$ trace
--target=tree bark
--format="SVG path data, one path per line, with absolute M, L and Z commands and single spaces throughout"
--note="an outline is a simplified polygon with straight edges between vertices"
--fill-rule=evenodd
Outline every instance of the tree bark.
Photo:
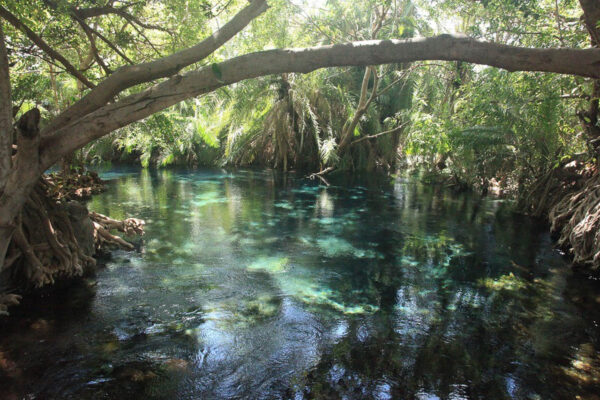
M 579 0 L 581 7 L 584 12 L 583 19 L 592 39 L 592 44 L 595 46 L 600 46 L 600 29 L 598 29 L 598 23 L 600 23 L 600 2 L 597 0 Z
M 376 97 L 378 88 L 379 81 L 377 73 L 373 67 L 367 67 L 364 72 L 359 101 L 355 111 L 353 117 L 345 123 L 342 129 L 341 138 L 338 148 L 340 152 L 349 144 L 356 128 L 360 120 L 367 111 L 370 104 Z M 368 85 L 372 74 L 373 76 L 373 87 L 370 95 L 368 98 Z
M 9 73 L 9 67 L 7 51 L 5 44 L 4 35 L 1 22 L 0 24 L 0 193 L 2 193 L 11 165 L 13 131 L 12 124 L 13 119 L 12 112 L 12 108 L 11 91 Z
M 4 191 L 11 168 L 12 164 L 11 160 L 13 132 L 12 123 L 12 106 L 8 59 L 2 26 L 0 22 L 0 197 Z M 2 270 L 5 257 L 14 229 L 10 223 L 3 225 L 0 220 L 0 271 Z
M 39 161 L 39 146 L 40 140 L 39 131 L 40 113 L 38 109 L 32 109 L 21 117 L 17 125 L 19 134 L 17 145 L 18 150 L 15 165 L 11 169 L 3 191 L 0 195 L 0 272 L 3 268 L 7 250 L 16 225 L 15 220 L 35 183 L 41 174 L 37 173 Z

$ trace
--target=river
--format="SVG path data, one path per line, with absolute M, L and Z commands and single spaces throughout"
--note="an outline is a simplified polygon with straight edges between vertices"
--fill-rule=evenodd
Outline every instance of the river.
M 109 182 L 107 191 L 91 199 L 89 209 L 118 218 L 130 216 L 146 219 L 146 233 L 134 252 L 115 251 L 93 277 L 51 296 L 35 297 L 13 311 L 14 317 L 3 325 L 0 340 L 0 398 L 18 399 L 575 399 L 594 399 L 600 388 L 600 283 L 595 279 L 570 271 L 567 259 L 554 248 L 546 227 L 537 221 L 513 214 L 508 203 L 495 199 L 479 200 L 475 197 L 407 179 L 332 178 L 331 186 L 270 171 L 162 170 L 113 169 L 101 173 Z

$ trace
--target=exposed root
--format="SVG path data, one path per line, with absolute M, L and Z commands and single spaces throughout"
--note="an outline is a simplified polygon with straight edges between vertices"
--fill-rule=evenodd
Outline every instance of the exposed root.
M 90 212 L 89 217 L 95 222 L 101 225 L 105 229 L 110 230 L 114 229 L 124 233 L 129 236 L 140 235 L 144 235 L 144 229 L 145 221 L 139 219 L 133 218 L 129 218 L 121 221 L 113 219 L 104 215 L 94 212 Z
M 63 180 L 57 175 L 42 177 L 33 190 L 19 217 L 15 222 L 16 226 L 1 275 L 3 286 L 0 288 L 0 315 L 8 315 L 7 308 L 18 303 L 20 296 L 1 293 L 8 290 L 7 283 L 23 289 L 38 288 L 53 284 L 59 279 L 81 276 L 95 267 L 96 261 L 93 256 L 104 249 L 115 246 L 129 250 L 134 249 L 134 245 L 109 232 L 113 229 L 131 235 L 143 235 L 144 221 L 134 218 L 118 221 L 96 213 L 89 213 L 83 205 L 75 201 L 66 201 L 73 198 L 80 198 L 82 192 L 75 188 L 75 180 L 83 181 L 93 192 L 100 190 L 99 185 L 100 180 L 93 174 L 80 174 Z
M 550 171 L 536 182 L 520 201 L 522 210 L 531 215 L 539 217 L 547 216 L 550 223 L 552 232 L 558 235 L 558 246 L 564 249 L 572 255 L 574 264 L 584 266 L 591 269 L 600 269 L 600 174 L 595 166 L 576 161 L 570 161 Z
M 13 236 L 13 245 L 8 253 L 11 260 L 11 279 L 16 282 L 27 282 L 27 284 L 37 288 L 55 283 L 57 277 L 66 278 L 82 275 L 85 270 L 95 266 L 95 260 L 80 247 L 72 226 L 73 220 L 67 213 L 65 205 L 50 198 L 48 189 L 51 184 L 43 177 L 33 190 L 20 216 L 17 227 Z M 13 251 L 18 248 L 18 252 Z
M 124 233 L 129 236 L 139 235 L 143 235 L 145 222 L 139 219 L 131 218 L 120 221 L 95 212 L 90 212 L 89 216 L 93 222 L 94 226 L 94 239 L 97 251 L 99 251 L 103 248 L 116 247 L 122 248 L 128 250 L 133 250 L 134 246 L 120 237 L 110 233 L 110 230 L 117 230 Z
M 574 263 L 587 266 L 596 269 L 600 268 L 600 177 L 597 173 L 580 189 L 571 194 L 564 197 L 550 210 L 549 219 L 552 225 L 551 230 L 560 234 L 558 241 L 560 247 L 569 248 L 574 258 Z
M 576 159 L 564 162 L 556 168 L 551 169 L 542 176 L 535 180 L 531 185 L 519 198 L 519 209 L 526 214 L 536 217 L 544 217 L 548 215 L 551 208 L 555 205 L 566 195 L 581 189 L 589 177 L 593 175 L 594 171 L 588 168 L 585 163 Z

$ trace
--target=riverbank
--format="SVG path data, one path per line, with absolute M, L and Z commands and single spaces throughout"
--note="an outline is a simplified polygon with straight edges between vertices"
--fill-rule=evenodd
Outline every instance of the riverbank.
M 90 274 L 96 268 L 96 257 L 110 248 L 120 247 L 131 250 L 135 247 L 110 231 L 120 231 L 130 236 L 143 234 L 144 221 L 132 217 L 119 221 L 97 213 L 90 213 L 82 201 L 104 190 L 104 183 L 95 172 L 76 171 L 67 175 L 55 173 L 42 176 L 34 189 L 17 222 L 0 275 L 0 316 L 8 316 L 8 308 L 18 305 L 23 296 L 41 288 L 51 286 L 60 281 L 67 281 Z

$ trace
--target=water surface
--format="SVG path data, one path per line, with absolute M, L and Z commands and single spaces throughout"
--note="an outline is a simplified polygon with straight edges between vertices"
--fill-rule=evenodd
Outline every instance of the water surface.
M 50 399 L 330 399 L 553 399 L 590 398 L 600 390 L 599 322 L 600 288 L 597 281 L 572 273 L 539 222 L 515 215 L 500 200 L 485 201 L 407 180 L 334 179 L 330 188 L 313 181 L 280 176 L 270 171 L 144 171 L 112 170 L 102 175 L 110 180 L 109 189 L 89 202 L 90 209 L 118 218 L 133 216 L 147 220 L 146 234 L 134 253 L 116 251 L 95 277 L 58 295 L 35 300 L 18 309 L 0 339 L 0 384 L 7 398 Z

